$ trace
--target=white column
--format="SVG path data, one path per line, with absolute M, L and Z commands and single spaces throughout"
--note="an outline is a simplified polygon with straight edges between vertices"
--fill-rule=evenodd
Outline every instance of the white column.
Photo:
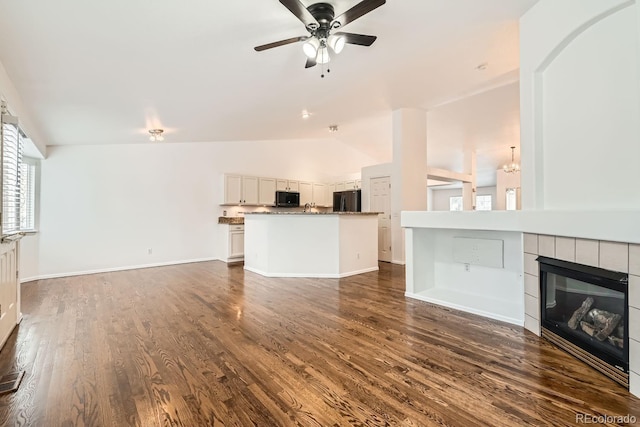
M 463 200 L 463 210 L 475 210 L 476 208 L 476 155 L 475 151 L 465 151 L 465 168 L 464 172 L 471 175 L 471 182 L 464 182 L 462 194 Z
M 393 134 L 393 155 L 391 184 L 392 236 L 392 246 L 393 262 L 404 263 L 405 255 L 404 235 L 400 225 L 400 211 L 427 211 L 427 163 L 426 136 L 427 116 L 426 111 L 418 109 L 399 109 L 392 112 Z

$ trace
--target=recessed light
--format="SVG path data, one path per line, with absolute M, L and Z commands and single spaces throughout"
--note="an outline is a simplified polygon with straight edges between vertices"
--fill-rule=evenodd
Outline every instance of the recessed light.
M 487 69 L 488 65 L 489 64 L 485 62 L 480 64 L 476 67 L 476 70 L 481 71 L 483 71 Z
M 311 115 L 312 114 L 307 111 L 308 110 L 303 110 L 301 116 L 304 119 L 308 119 Z

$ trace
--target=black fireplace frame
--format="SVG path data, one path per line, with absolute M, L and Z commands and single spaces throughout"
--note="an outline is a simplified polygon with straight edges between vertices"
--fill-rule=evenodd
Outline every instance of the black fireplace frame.
M 629 312 L 628 274 L 551 258 L 540 256 L 537 259 L 539 266 L 540 310 L 541 328 L 547 330 L 596 357 L 607 364 L 628 376 L 629 370 Z M 624 342 L 623 355 L 624 359 L 620 359 L 614 355 L 605 352 L 591 346 L 586 342 L 576 338 L 562 329 L 558 323 L 546 318 L 546 290 L 544 285 L 547 273 L 558 274 L 581 281 L 624 293 L 624 305 L 625 309 L 624 324 Z M 602 370 L 595 365 L 596 369 Z M 576 356 L 583 360 L 582 357 Z

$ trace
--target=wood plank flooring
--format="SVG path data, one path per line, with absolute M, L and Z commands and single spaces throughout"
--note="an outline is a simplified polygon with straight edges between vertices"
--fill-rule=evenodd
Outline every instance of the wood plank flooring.
M 522 328 L 405 298 L 403 267 L 382 263 L 380 271 L 341 279 L 269 279 L 218 261 L 38 281 L 22 285 L 24 319 L 0 353 L 0 374 L 18 369 L 27 371 L 18 392 L 0 397 L 0 426 L 332 426 L 351 425 L 454 426 L 577 425 L 576 416 L 631 415 L 640 420 L 640 400 L 609 379 Z

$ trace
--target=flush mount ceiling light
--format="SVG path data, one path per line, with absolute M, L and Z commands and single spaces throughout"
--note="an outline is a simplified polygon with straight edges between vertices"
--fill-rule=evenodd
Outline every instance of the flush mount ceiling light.
M 307 7 L 299 0 L 280 0 L 280 2 L 304 24 L 309 35 L 291 38 L 255 47 L 255 51 L 261 51 L 297 42 L 304 42 L 302 46 L 304 52 L 307 57 L 305 68 L 309 68 L 319 64 L 324 65 L 331 60 L 329 49 L 335 54 L 339 54 L 343 49 L 346 43 L 363 46 L 371 46 L 377 37 L 375 36 L 333 31 L 346 25 L 386 3 L 386 0 L 363 0 L 336 18 L 333 5 L 329 3 L 314 3 Z M 322 67 L 321 77 L 324 77 L 324 67 Z M 327 67 L 327 72 L 331 71 Z
M 509 164 L 505 164 L 503 167 L 503 171 L 506 173 L 516 173 L 520 171 L 520 165 L 515 162 L 514 158 L 514 154 L 515 146 L 509 148 L 511 148 L 511 163 Z
M 162 129 L 152 129 L 148 131 L 150 135 L 150 141 L 155 142 L 163 141 L 164 139 L 163 134 L 164 130 Z

